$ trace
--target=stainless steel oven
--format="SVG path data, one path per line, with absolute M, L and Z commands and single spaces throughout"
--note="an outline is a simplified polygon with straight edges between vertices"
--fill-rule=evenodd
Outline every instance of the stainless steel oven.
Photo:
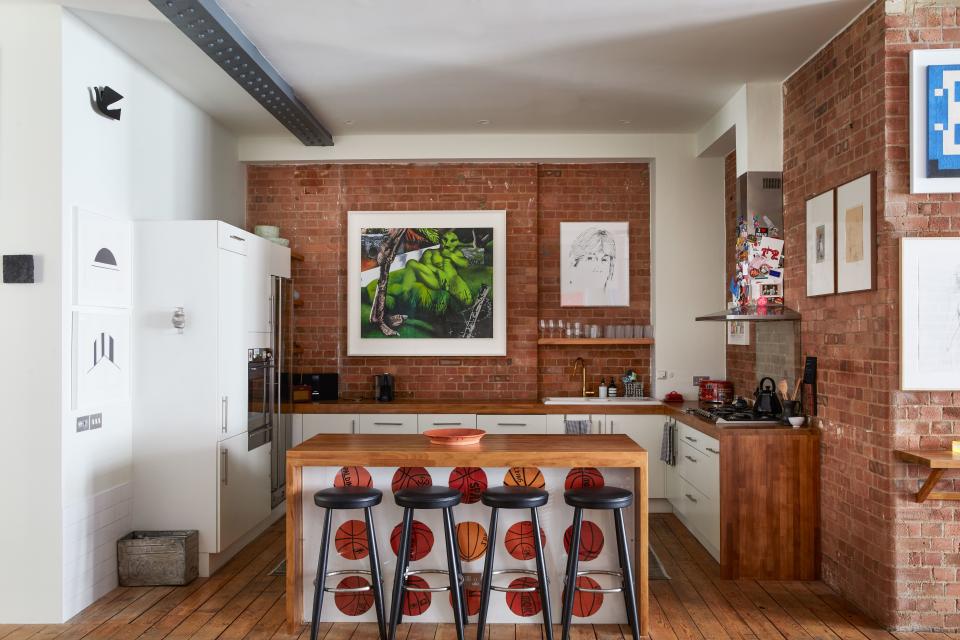
M 272 350 L 268 348 L 248 349 L 248 422 L 247 427 L 249 451 L 269 443 L 272 439 L 272 429 L 275 410 L 274 378 L 275 370 Z

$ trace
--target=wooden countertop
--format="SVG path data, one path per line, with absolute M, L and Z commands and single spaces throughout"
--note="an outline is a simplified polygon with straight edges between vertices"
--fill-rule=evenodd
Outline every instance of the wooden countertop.
M 407 413 L 440 414 L 519 415 L 571 414 L 640 415 L 668 415 L 697 430 L 718 440 L 729 435 L 769 434 L 774 433 L 789 436 L 817 437 L 820 432 L 814 427 L 793 428 L 788 426 L 761 426 L 721 427 L 686 413 L 687 409 L 699 407 L 699 402 L 645 404 L 641 405 L 605 404 L 547 404 L 537 401 L 522 400 L 486 401 L 466 401 L 460 400 L 438 401 L 399 400 L 384 403 L 371 400 L 340 400 L 334 401 L 303 403 L 284 403 L 283 410 L 288 413 L 307 414 L 402 414 Z
M 435 445 L 422 435 L 334 434 L 319 434 L 287 452 L 288 464 L 314 466 L 422 466 L 426 467 L 475 466 L 483 467 L 514 466 L 575 467 L 581 466 L 646 468 L 647 452 L 626 435 L 517 435 L 487 434 L 478 445 L 460 446 Z

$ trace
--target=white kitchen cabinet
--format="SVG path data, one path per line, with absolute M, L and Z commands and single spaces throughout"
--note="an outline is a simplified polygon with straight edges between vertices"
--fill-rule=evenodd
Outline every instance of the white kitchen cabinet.
M 244 231 L 217 221 L 146 221 L 134 223 L 132 334 L 132 420 L 133 526 L 138 529 L 198 529 L 202 572 L 226 560 L 229 543 L 243 538 L 270 517 L 270 444 L 247 452 L 247 349 L 254 346 L 246 321 L 249 302 L 248 250 L 253 242 Z M 183 309 L 186 324 L 181 331 L 172 326 L 171 318 L 178 306 Z M 226 472 L 226 484 L 222 484 L 221 472 Z
M 247 331 L 255 333 L 270 333 L 272 313 L 271 306 L 271 260 L 273 253 L 272 247 L 273 243 L 251 234 L 245 234 L 247 238 L 247 247 L 246 262 L 247 276 L 246 280 L 247 290 L 247 308 L 244 317 L 247 324 Z
M 607 416 L 600 414 L 551 414 L 547 416 L 546 425 L 548 434 L 566 434 L 566 421 L 588 421 L 592 424 L 590 433 L 597 434 L 607 433 Z
M 529 434 L 538 435 L 547 433 L 547 415 L 485 415 L 481 414 L 476 417 L 477 427 L 489 433 L 504 434 Z
M 663 499 L 667 497 L 666 484 L 666 472 L 667 466 L 660 458 L 661 447 L 665 417 L 661 415 L 612 415 L 606 415 L 606 433 L 621 434 L 627 435 L 648 452 L 648 498 L 653 499 Z
M 718 440 L 680 422 L 677 431 L 677 465 L 668 470 L 667 496 L 675 511 L 687 527 L 712 555 L 719 560 L 720 537 L 720 444 Z
M 269 516 L 271 511 L 270 446 L 266 444 L 248 452 L 248 437 L 245 432 L 219 442 L 218 448 L 218 540 L 220 549 L 225 549 Z
M 418 414 L 361 414 L 359 418 L 357 432 L 363 434 L 416 434 L 418 429 Z
M 417 416 L 418 432 L 421 433 L 434 429 L 463 428 L 476 428 L 477 422 L 477 417 L 473 414 L 420 414 Z
M 355 414 L 302 414 L 302 443 L 319 434 L 350 434 L 356 432 L 359 416 Z
M 218 355 L 217 362 L 220 405 L 220 420 L 217 432 L 221 440 L 245 432 L 247 424 L 247 348 L 248 341 L 244 321 L 246 306 L 245 256 L 222 249 L 218 251 L 218 328 L 217 333 Z

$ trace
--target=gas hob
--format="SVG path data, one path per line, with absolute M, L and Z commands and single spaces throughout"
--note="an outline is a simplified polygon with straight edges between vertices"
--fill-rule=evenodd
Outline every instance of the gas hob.
M 730 404 L 723 404 L 714 406 L 688 409 L 687 413 L 715 424 L 719 427 L 732 426 L 772 426 L 780 424 L 780 420 L 772 414 L 755 414 L 750 407 Z

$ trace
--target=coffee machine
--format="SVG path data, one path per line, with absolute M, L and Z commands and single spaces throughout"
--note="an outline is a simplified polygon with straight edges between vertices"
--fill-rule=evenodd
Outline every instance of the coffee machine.
M 375 399 L 380 402 L 389 402 L 394 400 L 395 396 L 395 383 L 393 375 L 388 373 L 375 375 Z

